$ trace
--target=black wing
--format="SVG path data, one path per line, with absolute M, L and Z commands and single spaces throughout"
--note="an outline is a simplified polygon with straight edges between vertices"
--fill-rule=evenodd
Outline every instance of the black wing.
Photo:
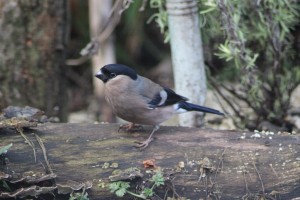
M 163 90 L 156 94 L 152 100 L 148 103 L 150 109 L 151 108 L 166 106 L 176 104 L 176 103 L 184 101 L 188 101 L 188 99 L 187 98 L 177 94 L 172 90 L 168 88 L 164 88 Z

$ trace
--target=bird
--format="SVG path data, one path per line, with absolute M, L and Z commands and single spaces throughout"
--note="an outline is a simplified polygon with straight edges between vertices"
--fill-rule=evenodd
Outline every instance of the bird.
M 223 113 L 217 110 L 188 102 L 189 99 L 176 93 L 171 89 L 160 85 L 147 78 L 140 75 L 133 69 L 123 64 L 106 64 L 94 75 L 104 83 L 104 91 L 105 99 L 112 108 L 114 114 L 124 120 L 125 120 L 131 123 L 119 127 L 128 130 L 133 129 L 137 124 L 144 125 L 152 125 L 153 129 L 149 136 L 145 141 L 137 143 L 136 147 L 143 149 L 147 148 L 150 143 L 152 142 L 154 133 L 159 129 L 161 123 L 171 118 L 175 114 L 177 114 L 191 111 L 195 111 L 215 114 L 220 115 L 224 115 Z

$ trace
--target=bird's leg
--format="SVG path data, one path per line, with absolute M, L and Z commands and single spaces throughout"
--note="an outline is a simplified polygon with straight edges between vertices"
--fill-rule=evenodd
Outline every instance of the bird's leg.
M 124 130 L 127 132 L 131 132 L 132 130 L 132 132 L 138 130 L 143 130 L 143 127 L 140 125 L 138 125 L 133 123 L 130 123 L 121 125 L 120 126 L 118 130 L 118 132 L 123 129 Z
M 141 142 L 134 142 L 139 144 L 135 146 L 139 148 L 142 149 L 140 150 L 147 148 L 147 146 L 153 141 L 153 137 L 152 139 L 154 133 L 159 129 L 159 126 L 157 125 L 155 125 L 150 135 L 145 141 Z

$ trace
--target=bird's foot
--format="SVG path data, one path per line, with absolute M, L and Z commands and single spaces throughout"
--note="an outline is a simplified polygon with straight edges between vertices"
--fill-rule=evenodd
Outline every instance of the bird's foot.
M 151 138 L 149 138 L 146 140 L 142 142 L 138 141 L 134 142 L 138 144 L 134 146 L 138 148 L 141 150 L 142 150 L 148 147 L 148 145 L 154 140 L 151 136 Z
M 132 123 L 128 123 L 130 124 L 126 124 L 120 125 L 120 126 L 118 130 L 119 133 L 120 131 L 121 130 L 125 130 L 127 132 L 133 132 L 143 130 L 143 126 Z

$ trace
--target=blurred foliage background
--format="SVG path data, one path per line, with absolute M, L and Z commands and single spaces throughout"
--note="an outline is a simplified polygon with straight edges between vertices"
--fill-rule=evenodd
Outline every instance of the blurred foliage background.
M 276 0 L 257 1 L 219 0 L 199 0 L 198 5 L 205 60 L 207 66 L 208 84 L 218 98 L 223 109 L 233 121 L 236 127 L 243 129 L 254 129 L 258 127 L 264 122 L 269 122 L 273 125 L 289 130 L 294 126 L 294 122 L 289 120 L 288 115 L 299 112 L 299 104 L 292 108 L 290 102 L 292 93 L 300 82 L 300 20 L 299 16 L 300 6 L 299 1 L 289 0 L 284 1 Z M 141 73 L 153 78 L 157 78 L 153 70 L 162 65 L 170 65 L 170 49 L 168 41 L 168 33 L 167 14 L 164 0 L 150 0 L 148 1 L 130 1 L 128 8 L 122 14 L 121 20 L 114 32 L 114 43 L 117 63 L 122 63 L 135 68 Z M 71 101 L 70 108 L 73 111 L 84 109 L 88 106 L 92 97 L 92 81 L 90 61 L 81 65 L 69 67 L 68 80 L 70 88 L 69 93 Z M 80 57 L 79 52 L 90 40 L 88 17 L 88 1 L 82 0 L 71 0 L 71 39 L 68 58 Z M 167 85 L 172 86 L 172 78 L 169 77 Z M 139 11 L 145 2 L 145 10 Z

